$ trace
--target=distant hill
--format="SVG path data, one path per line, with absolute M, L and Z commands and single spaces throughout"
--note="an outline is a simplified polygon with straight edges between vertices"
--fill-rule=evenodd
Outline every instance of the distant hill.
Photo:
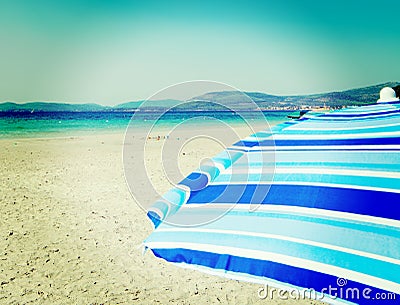
M 131 101 L 133 102 L 128 102 L 117 105 L 112 108 L 117 109 L 122 109 L 120 110 L 127 109 L 135 109 L 140 107 L 140 105 L 145 101 Z
M 300 106 L 313 106 L 313 107 L 326 105 L 330 107 L 349 106 L 366 105 L 376 103 L 379 97 L 380 90 L 384 87 L 394 87 L 400 84 L 396 82 L 390 82 L 382 84 L 338 92 L 333 92 L 309 95 L 289 96 L 277 96 L 256 92 L 243 92 L 249 97 L 261 108 Z M 223 92 L 212 92 L 193 98 L 194 100 L 205 101 L 227 104 L 241 105 L 245 106 L 248 101 L 247 98 L 240 93 L 235 91 L 227 91 Z
M 242 109 L 251 110 L 251 103 L 249 106 L 249 96 L 261 109 L 272 109 L 276 108 L 309 106 L 316 107 L 325 105 L 331 107 L 366 105 L 375 103 L 379 97 L 379 91 L 384 87 L 398 87 L 400 82 L 389 82 L 387 83 L 338 92 L 332 92 L 308 95 L 288 96 L 278 96 L 257 92 L 244 92 L 245 95 L 239 92 L 234 91 L 212 92 L 192 98 L 192 102 L 176 108 L 178 110 L 184 110 L 188 111 L 201 110 L 217 111 L 224 109 L 216 104 L 220 103 L 228 106 L 233 104 L 236 109 Z M 100 104 L 75 104 L 40 102 L 33 102 L 22 104 L 7 102 L 0 104 L 0 112 L 18 112 L 47 111 L 51 112 L 62 111 L 76 112 L 117 111 L 134 111 L 141 107 L 140 111 L 162 111 L 178 104 L 179 101 L 168 99 L 164 100 L 153 100 L 145 102 L 145 107 L 142 105 L 144 101 L 133 101 L 117 105 L 113 107 L 98 105 Z
M 58 112 L 56 111 L 65 112 L 73 112 L 94 111 L 104 111 L 111 108 L 96 104 L 70 104 L 64 103 L 42 102 L 33 102 L 22 104 L 18 104 L 10 102 L 6 102 L 1 104 L 0 105 L 0 111 L 31 112 L 36 111 L 41 112 L 45 111 L 52 112 Z
M 133 110 L 138 108 L 143 105 L 146 109 L 147 110 L 149 110 L 161 108 L 169 108 L 174 106 L 180 103 L 180 101 L 171 99 L 165 99 L 163 100 L 158 100 L 136 101 L 124 103 L 117 105 L 113 107 L 113 110 Z

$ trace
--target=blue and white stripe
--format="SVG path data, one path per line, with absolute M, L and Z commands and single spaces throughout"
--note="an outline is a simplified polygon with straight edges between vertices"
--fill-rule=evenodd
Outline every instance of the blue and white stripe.
M 167 196 L 156 203 L 148 212 L 156 228 L 145 242 L 145 246 L 151 249 L 156 256 L 179 265 L 229 277 L 261 283 L 273 282 L 283 286 L 311 288 L 321 292 L 328 285 L 335 287 L 337 278 L 347 278 L 349 288 L 370 289 L 376 293 L 393 292 L 400 301 L 400 103 L 388 103 L 348 109 L 326 113 L 310 113 L 299 120 L 282 124 L 269 131 L 259 132 L 238 142 L 214 159 L 214 166 L 197 170 L 180 183 L 180 195 L 170 196 L 174 208 L 168 206 Z M 168 223 L 169 217 L 188 219 L 200 215 L 217 220 L 198 226 L 174 226 Z M 347 302 L 368 303 L 372 300 L 361 299 L 355 300 L 348 298 Z M 216 217 L 223 212 L 223 217 Z

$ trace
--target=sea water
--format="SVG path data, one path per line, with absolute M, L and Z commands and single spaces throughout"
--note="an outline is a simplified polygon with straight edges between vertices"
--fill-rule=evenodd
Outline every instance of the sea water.
M 20 112 L 0 112 L 0 138 L 29 137 L 41 137 L 68 136 L 100 132 L 115 131 L 124 131 L 130 123 L 131 127 L 139 129 L 143 127 L 149 122 L 155 122 L 158 126 L 171 127 L 186 121 L 188 125 L 193 124 L 200 124 L 209 125 L 216 121 L 214 119 L 220 120 L 227 124 L 245 124 L 243 117 L 239 114 L 228 111 L 211 112 L 209 111 L 197 111 L 193 112 L 185 111 L 180 112 L 170 112 L 163 114 L 155 112 L 138 112 L 134 113 L 126 112 Z M 287 120 L 287 115 L 291 112 L 283 111 L 264 111 L 264 116 L 270 125 L 274 125 Z M 246 120 L 251 120 L 253 123 L 265 119 L 258 113 L 246 113 Z M 195 120 L 191 123 L 191 118 L 201 118 Z

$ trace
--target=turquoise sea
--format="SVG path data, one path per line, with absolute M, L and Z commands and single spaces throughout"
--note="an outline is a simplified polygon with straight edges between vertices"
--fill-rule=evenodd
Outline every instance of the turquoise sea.
M 124 112 L 16 112 L 0 112 L 0 138 L 39 137 L 69 136 L 111 131 L 121 131 L 126 129 L 134 113 Z M 195 120 L 195 124 L 212 124 L 212 118 L 224 121 L 227 124 L 243 124 L 244 122 L 240 115 L 228 111 L 210 112 L 211 111 L 203 112 L 201 111 L 191 112 L 170 112 L 165 114 L 160 117 L 160 113 L 152 112 L 148 112 L 136 113 L 134 119 L 133 126 L 139 129 L 144 126 L 147 122 L 157 120 L 157 125 L 162 126 L 171 127 L 184 121 L 188 121 L 190 125 L 190 118 L 196 118 L 203 117 L 205 120 Z M 263 114 L 271 126 L 287 120 L 287 115 L 291 112 L 283 111 L 265 111 Z M 253 115 L 250 113 L 246 113 L 246 119 L 255 122 L 261 119 L 259 113 Z

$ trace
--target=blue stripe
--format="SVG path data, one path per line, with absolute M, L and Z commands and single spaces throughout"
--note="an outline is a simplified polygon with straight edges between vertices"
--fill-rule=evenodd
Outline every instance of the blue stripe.
M 400 107 L 400 101 L 393 101 L 391 102 L 385 102 L 385 104 L 386 104 L 397 105 L 395 106 L 399 105 Z M 376 104 L 379 105 L 383 105 L 381 104 Z
M 327 124 L 334 126 L 349 127 L 357 126 L 355 127 L 364 126 L 370 126 L 375 123 L 378 126 L 383 124 L 392 123 L 398 123 L 399 114 L 381 117 L 365 118 L 361 120 L 352 120 L 354 119 L 346 120 L 341 120 L 329 119 L 321 120 L 321 117 L 311 118 L 307 120 L 303 120 L 302 122 L 296 122 L 296 124 L 293 124 L 294 127 L 301 126 L 301 127 L 306 126 L 310 127 L 314 125 L 319 126 L 323 126 Z
M 210 185 L 201 191 L 191 193 L 188 204 L 195 203 L 230 203 L 235 202 L 239 203 L 270 204 L 307 207 L 332 210 L 386 218 L 400 220 L 400 194 L 367 190 L 347 189 L 332 187 L 326 187 L 295 185 L 261 185 L 247 184 L 245 185 Z
M 337 284 L 337 277 L 319 272 L 291 266 L 284 264 L 263 260 L 247 258 L 237 256 L 177 248 L 175 249 L 151 249 L 155 256 L 162 258 L 170 262 L 191 264 L 205 266 L 210 268 L 236 272 L 272 279 L 295 286 L 315 289 L 316 291 L 321 292 L 329 287 L 338 289 L 336 296 L 341 297 L 339 287 Z M 370 289 L 374 295 L 377 293 L 389 293 L 387 291 L 353 281 L 348 281 L 345 287 L 352 288 L 357 288 L 361 293 L 365 289 Z M 361 304 L 375 304 L 376 300 L 370 300 L 362 298 L 358 300 L 351 299 L 351 294 L 349 294 L 347 300 Z M 378 304 L 390 304 L 394 305 L 400 299 L 400 295 L 396 294 L 396 301 L 388 301 L 382 300 Z M 346 299 L 346 293 L 342 293 L 343 299 Z
M 150 211 L 146 213 L 149 218 L 153 223 L 155 228 L 157 228 L 162 222 L 162 220 L 158 214 L 157 215 L 154 211 Z
M 382 115 L 396 113 L 400 112 L 399 108 L 394 110 L 390 110 L 381 112 L 375 112 L 371 111 L 370 113 L 363 113 L 357 114 L 355 113 L 347 114 L 343 111 L 338 112 L 334 113 L 328 113 L 323 115 L 323 117 L 328 117 L 335 118 L 342 117 L 349 118 L 366 117 L 374 115 Z
M 157 242 L 169 242 L 173 245 L 175 243 L 193 243 L 193 241 L 201 241 L 210 252 L 216 252 L 213 246 L 234 247 L 240 249 L 250 250 L 276 254 L 303 259 L 309 261 L 323 264 L 357 272 L 386 280 L 400 284 L 400 265 L 342 251 L 290 241 L 257 236 L 245 236 L 241 235 L 216 233 L 182 231 L 178 232 L 171 232 L 159 231 L 151 236 L 146 242 L 150 243 Z M 189 244 L 187 248 L 191 248 Z
M 180 184 L 187 186 L 192 190 L 200 190 L 205 188 L 208 184 L 209 183 L 207 175 L 200 173 L 195 172 L 193 173 L 192 173 L 179 183 Z
M 304 118 L 297 120 L 300 121 L 317 121 L 321 122 L 324 121 L 328 123 L 335 122 L 352 122 L 354 121 L 359 122 L 366 121 L 373 122 L 374 120 L 381 119 L 397 117 L 399 116 L 399 113 L 395 112 L 397 113 L 391 113 L 387 114 L 381 113 L 374 113 L 367 115 L 369 116 L 361 117 L 354 117 L 340 116 L 326 117 L 325 115 L 310 117 L 312 118 Z
M 291 152 L 289 151 L 298 152 L 302 152 L 306 153 L 311 152 L 357 152 L 355 151 L 362 152 L 370 152 L 379 151 L 384 153 L 385 152 L 400 152 L 400 148 L 387 148 L 383 147 L 375 148 L 343 148 L 339 147 L 326 149 L 326 148 L 318 148 L 313 149 L 307 148 L 297 148 L 295 145 L 288 150 L 284 149 L 279 149 L 279 147 L 275 147 L 271 150 L 269 151 L 280 151 Z M 239 148 L 231 147 L 227 150 L 248 153 L 253 153 L 264 152 L 267 150 L 258 149 L 250 150 L 246 148 Z

